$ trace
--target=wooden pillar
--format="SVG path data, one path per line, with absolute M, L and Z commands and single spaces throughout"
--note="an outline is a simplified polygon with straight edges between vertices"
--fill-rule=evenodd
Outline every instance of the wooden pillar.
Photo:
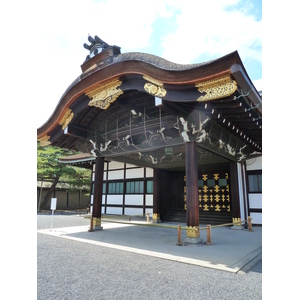
M 198 187 L 198 167 L 197 148 L 196 141 L 190 142 L 185 142 L 186 168 L 186 208 L 187 206 L 186 217 L 187 227 L 189 228 L 187 231 L 187 238 L 199 238 L 200 234 L 199 227 L 199 210 Z
M 160 222 L 160 193 L 159 189 L 160 185 L 159 185 L 161 170 L 157 169 L 153 169 L 153 177 L 154 175 L 153 182 L 153 215 L 152 222 L 156 223 L 159 222 Z
M 230 196 L 231 202 L 232 218 L 232 222 L 235 223 L 234 226 L 235 228 L 240 227 L 241 229 L 241 219 L 240 204 L 239 189 L 238 176 L 237 163 L 231 160 L 230 165 Z
M 100 230 L 102 229 L 101 224 L 101 220 L 102 200 L 103 183 L 104 163 L 104 157 L 97 157 L 96 160 L 95 173 L 94 192 L 93 211 L 92 215 L 93 219 L 94 230 Z

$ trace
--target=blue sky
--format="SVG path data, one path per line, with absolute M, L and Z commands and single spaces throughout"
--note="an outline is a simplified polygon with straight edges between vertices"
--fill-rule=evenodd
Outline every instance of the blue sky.
M 205 1 L 199 0 L 154 0 L 150 1 L 132 0 L 54 0 L 50 1 L 36 1 L 34 6 L 36 12 L 29 18 L 38 48 L 35 52 L 34 60 L 42 62 L 43 66 L 36 75 L 36 91 L 43 94 L 43 105 L 36 121 L 37 128 L 46 122 L 54 110 L 61 96 L 69 85 L 81 72 L 80 66 L 89 52 L 83 48 L 83 43 L 87 42 L 88 35 L 97 35 L 109 44 L 121 46 L 121 53 L 130 52 L 146 52 L 162 57 L 172 62 L 187 64 L 203 62 L 223 56 L 233 51 L 237 50 L 250 77 L 258 89 L 262 89 L 262 1 L 216 0 Z M 32 99 L 38 103 L 40 99 Z

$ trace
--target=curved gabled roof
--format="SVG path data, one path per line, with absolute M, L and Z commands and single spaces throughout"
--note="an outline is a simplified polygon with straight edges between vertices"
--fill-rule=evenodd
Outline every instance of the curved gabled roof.
M 203 63 L 186 65 L 176 64 L 151 54 L 139 53 L 128 53 L 120 54 L 117 48 L 113 46 L 88 60 L 81 67 L 83 72 L 71 84 L 62 96 L 55 110 L 47 122 L 37 130 L 38 140 L 45 145 L 50 144 L 71 149 L 87 152 L 93 150 L 93 143 L 102 143 L 102 156 L 117 155 L 118 152 L 107 152 L 112 145 L 122 153 L 131 153 L 143 151 L 142 143 L 147 141 L 151 148 L 167 146 L 166 140 L 151 146 L 148 139 L 150 134 L 154 135 L 164 127 L 164 135 L 168 134 L 173 146 L 184 143 L 183 135 L 178 130 L 178 121 L 181 128 L 183 123 L 179 122 L 181 116 L 186 121 L 194 110 L 210 119 L 210 127 L 222 131 L 236 139 L 235 145 L 244 143 L 254 151 L 261 151 L 261 98 L 250 80 L 239 56 L 236 51 L 218 59 Z M 160 100 L 162 105 L 156 107 L 155 100 Z M 123 148 L 119 144 L 121 140 L 125 143 Z M 189 126 L 196 122 L 189 120 Z M 110 145 L 104 144 L 111 140 Z M 152 135 L 152 142 L 156 139 Z

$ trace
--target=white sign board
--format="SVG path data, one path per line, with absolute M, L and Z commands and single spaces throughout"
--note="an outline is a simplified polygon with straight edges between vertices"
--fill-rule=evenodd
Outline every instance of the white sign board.
M 50 209 L 52 210 L 56 210 L 57 200 L 57 198 L 51 198 L 51 204 Z

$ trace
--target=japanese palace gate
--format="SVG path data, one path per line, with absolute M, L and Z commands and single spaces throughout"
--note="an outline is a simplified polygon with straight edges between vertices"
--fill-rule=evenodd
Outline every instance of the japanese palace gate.
M 142 53 L 127 53 L 121 54 L 120 47 L 108 45 L 97 36 L 93 38 L 89 36 L 90 45 L 83 45 L 91 52 L 81 66 L 82 72 L 66 90 L 50 118 L 37 132 L 37 138 L 41 145 L 52 145 L 75 150 L 92 155 L 95 163 L 94 173 L 93 210 L 94 225 L 101 225 L 103 175 L 105 171 L 105 162 L 119 162 L 153 169 L 153 221 L 163 220 L 170 209 L 186 209 L 187 238 L 199 239 L 199 217 L 211 214 L 217 220 L 219 215 L 226 216 L 237 222 L 241 221 L 241 213 L 245 216 L 240 202 L 241 184 L 245 184 L 245 165 L 247 160 L 260 156 L 262 152 L 262 98 L 253 85 L 236 51 L 218 59 L 204 63 L 186 65 L 176 64 L 153 55 Z

